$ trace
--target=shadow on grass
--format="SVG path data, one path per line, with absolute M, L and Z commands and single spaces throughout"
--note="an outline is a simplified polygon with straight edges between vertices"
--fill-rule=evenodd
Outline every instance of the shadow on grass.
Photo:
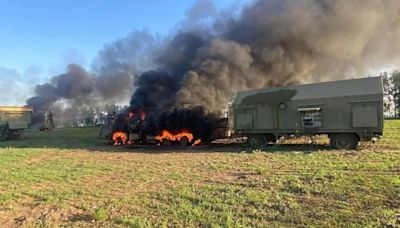
M 44 132 L 36 130 L 28 130 L 21 139 L 6 141 L 0 141 L 0 148 L 51 148 L 73 150 L 83 150 L 103 152 L 119 152 L 142 153 L 162 154 L 165 153 L 217 153 L 221 152 L 228 153 L 251 153 L 257 151 L 262 151 L 271 153 L 276 152 L 302 152 L 309 153 L 321 150 L 330 150 L 330 146 L 320 145 L 313 145 L 309 144 L 305 145 L 299 144 L 278 144 L 260 148 L 253 148 L 244 143 L 240 144 L 219 144 L 203 145 L 192 147 L 167 146 L 143 145 L 113 146 L 113 143 L 109 140 L 104 140 L 99 138 L 99 128 L 93 127 L 89 128 L 69 128 L 55 129 L 54 131 Z

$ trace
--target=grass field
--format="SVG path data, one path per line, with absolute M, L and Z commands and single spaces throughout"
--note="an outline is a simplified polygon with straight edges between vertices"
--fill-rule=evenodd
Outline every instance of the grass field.
M 51 132 L 27 132 L 24 139 L 15 141 L 0 141 L 0 227 L 32 226 L 37 227 L 52 227 L 60 225 L 84 227 L 97 227 L 200 226 L 212 227 L 267 226 L 371 227 L 400 224 L 400 121 L 392 120 L 385 123 L 385 138 L 376 144 L 365 143 L 357 151 L 334 151 L 325 146 L 289 145 L 276 145 L 264 151 L 254 151 L 241 145 L 233 146 L 203 146 L 196 148 L 178 149 L 151 147 L 114 147 L 108 142 L 97 139 L 98 128 L 59 129 Z

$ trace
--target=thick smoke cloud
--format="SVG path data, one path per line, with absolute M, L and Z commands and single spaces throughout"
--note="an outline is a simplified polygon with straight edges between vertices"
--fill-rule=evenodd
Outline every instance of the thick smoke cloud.
M 61 99 L 86 99 L 88 95 L 92 94 L 94 87 L 94 78 L 91 76 L 81 67 L 78 65 L 72 64 L 67 67 L 67 72 L 63 74 L 53 77 L 49 83 L 41 84 L 36 86 L 35 91 L 37 96 L 29 99 L 27 103 L 34 106 L 38 108 L 47 108 L 53 103 Z
M 171 107 L 174 103 L 173 101 L 177 92 L 181 86 L 182 77 L 192 68 L 192 60 L 196 58 L 196 52 L 205 42 L 205 38 L 197 34 L 189 32 L 179 33 L 166 45 L 162 49 L 162 51 L 154 61 L 157 65 L 157 69 L 144 72 L 135 78 L 135 83 L 136 89 L 133 95 L 130 103 L 134 110 L 136 110 L 142 107 L 155 107 L 162 108 Z
M 27 100 L 27 104 L 33 106 L 37 116 L 34 117 L 35 120 L 41 120 L 43 114 L 47 111 L 54 111 L 57 122 L 63 125 L 69 125 L 74 123 L 79 120 L 90 117 L 89 109 L 104 105 L 108 102 L 113 102 L 125 93 L 132 91 L 132 76 L 127 73 L 116 74 L 112 76 L 102 75 L 98 76 L 88 72 L 83 68 L 76 64 L 71 64 L 67 66 L 67 71 L 61 75 L 55 76 L 47 83 L 37 85 L 35 89 L 35 96 Z M 77 117 L 82 115 L 82 119 Z
M 92 69 L 98 74 L 111 76 L 116 74 L 129 72 L 131 73 L 149 70 L 155 67 L 154 60 L 158 54 L 161 45 L 163 41 L 158 35 L 155 35 L 148 31 L 145 30 L 141 31 L 134 31 L 127 36 L 105 45 L 102 50 L 100 50 L 92 65 Z
M 167 103 L 171 108 L 189 105 L 202 106 L 209 112 L 218 113 L 228 102 L 229 98 L 239 90 L 330 80 L 335 80 L 358 76 L 365 76 L 372 71 L 388 65 L 399 66 L 400 46 L 395 45 L 400 39 L 400 2 L 396 0 L 351 0 L 263 0 L 254 3 L 243 10 L 239 17 L 227 19 L 215 18 L 214 29 L 195 31 L 188 28 L 174 37 L 160 55 L 169 61 L 159 61 L 155 71 L 150 71 L 140 75 L 137 81 L 141 82 L 132 98 L 131 104 L 135 105 L 147 99 L 146 105 L 152 105 L 164 109 Z M 168 91 L 167 96 L 155 96 L 156 91 Z M 167 82 L 173 79 L 173 83 L 154 83 L 158 80 L 147 80 L 155 78 Z M 187 37 L 199 37 L 202 39 L 179 39 L 183 33 Z M 179 47 L 173 44 L 178 39 Z M 152 86 L 156 86 L 157 90 L 153 90 Z
M 400 67 L 400 46 L 396 44 L 400 39 L 400 2 L 396 0 L 267 0 L 255 1 L 230 15 L 226 11 L 218 12 L 211 1 L 199 1 L 186 12 L 186 19 L 182 22 L 166 37 L 161 37 L 146 31 L 133 32 L 126 37 L 106 45 L 99 53 L 93 64 L 91 74 L 77 65 L 71 65 L 65 74 L 54 77 L 50 83 L 37 86 L 36 95 L 27 102 L 45 110 L 65 99 L 70 107 L 88 106 L 88 104 L 113 102 L 124 97 L 128 93 L 133 94 L 130 101 L 131 109 L 136 111 L 142 107 L 153 107 L 162 112 L 169 112 L 182 108 L 201 106 L 205 114 L 210 113 L 219 114 L 236 92 L 242 90 L 339 79 L 365 76 L 376 73 L 384 67 Z
M 153 68 L 155 66 L 153 62 L 155 54 L 160 48 L 161 43 L 160 38 L 147 31 L 135 31 L 125 37 L 105 45 L 94 60 L 90 71 L 76 64 L 70 64 L 67 68 L 65 73 L 53 77 L 48 83 L 40 84 L 35 87 L 35 96 L 27 100 L 27 104 L 33 106 L 38 120 L 43 119 L 43 113 L 51 110 L 54 114 L 57 124 L 66 125 L 71 125 L 91 115 L 88 109 L 94 109 L 112 104 L 127 104 L 133 90 L 133 74 Z

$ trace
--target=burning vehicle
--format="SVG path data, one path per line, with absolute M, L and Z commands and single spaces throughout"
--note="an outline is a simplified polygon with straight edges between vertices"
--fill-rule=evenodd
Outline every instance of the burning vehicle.
M 189 146 L 195 146 L 204 143 L 209 143 L 214 139 L 227 137 L 229 129 L 228 124 L 228 118 L 217 118 L 212 115 L 203 115 L 201 107 L 177 109 L 161 112 L 149 107 L 143 107 L 138 112 L 130 111 L 126 111 L 117 115 L 114 121 L 114 125 L 102 126 L 101 132 L 106 132 L 113 131 L 111 138 L 114 142 L 114 145 L 137 144 L 151 144 L 167 146 L 176 144 L 182 147 Z M 101 133 L 101 137 L 105 139 L 105 135 Z
M 146 143 L 161 145 L 170 145 L 178 142 L 182 147 L 190 145 L 196 145 L 210 142 L 215 139 L 219 139 L 229 137 L 232 128 L 235 136 L 246 136 L 251 146 L 264 146 L 276 142 L 280 137 L 300 136 L 328 135 L 331 146 L 335 149 L 355 149 L 360 141 L 373 141 L 383 136 L 383 86 L 381 77 L 364 78 L 318 83 L 244 91 L 238 93 L 230 109 L 234 127 L 230 128 L 228 118 L 219 118 L 214 115 L 205 114 L 201 107 L 174 109 L 167 111 L 158 111 L 153 108 L 140 108 L 139 112 L 130 111 L 119 115 L 115 123 L 112 138 L 116 145 Z

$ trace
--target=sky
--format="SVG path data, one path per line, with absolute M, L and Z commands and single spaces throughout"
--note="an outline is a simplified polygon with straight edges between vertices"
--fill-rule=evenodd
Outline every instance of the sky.
M 89 69 L 93 59 L 104 44 L 110 43 L 119 38 L 127 36 L 132 31 L 145 29 L 161 35 L 166 34 L 178 23 L 185 18 L 185 12 L 194 4 L 195 0 L 145 0 L 86 0 L 82 1 L 76 0 L 0 0 L 0 90 L 4 93 L 5 86 L 11 78 L 19 77 L 26 78 L 27 83 L 37 84 L 45 81 L 52 76 L 63 72 L 67 64 L 74 62 Z M 215 0 L 214 4 L 220 9 L 239 3 L 234 0 Z M 19 103 L 23 100 L 25 95 L 22 91 L 17 99 Z

